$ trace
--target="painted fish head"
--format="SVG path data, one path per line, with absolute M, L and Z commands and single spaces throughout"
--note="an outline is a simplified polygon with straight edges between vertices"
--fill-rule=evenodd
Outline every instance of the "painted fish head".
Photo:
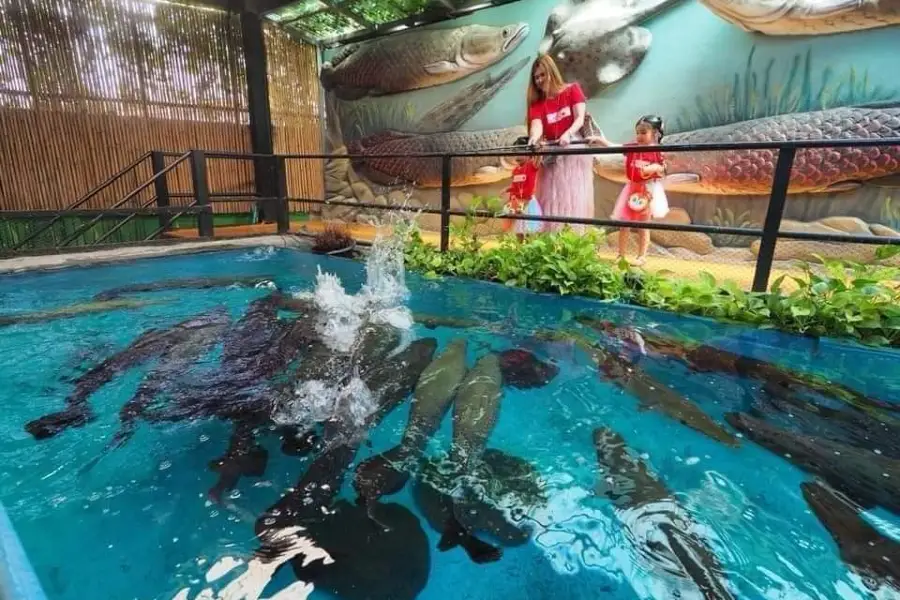
M 529 24 L 524 23 L 517 23 L 500 27 L 477 25 L 471 25 L 460 41 L 459 56 L 462 62 L 474 68 L 481 68 L 491 65 L 515 50 L 527 36 L 530 30 Z

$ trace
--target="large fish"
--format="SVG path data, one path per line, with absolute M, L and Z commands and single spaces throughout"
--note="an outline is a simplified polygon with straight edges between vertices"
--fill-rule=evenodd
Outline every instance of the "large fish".
M 877 0 L 873 1 L 855 0 L 700 0 L 709 10 L 746 31 L 776 36 L 799 35 L 824 35 L 885 27 L 900 24 L 900 0 Z
M 615 504 L 617 515 L 638 545 L 637 550 L 653 564 L 659 565 L 663 570 L 693 582 L 706 600 L 730 600 L 734 598 L 723 578 L 723 570 L 714 553 L 694 530 L 695 526 L 689 515 L 674 499 L 673 495 L 639 458 L 633 455 L 619 434 L 607 428 L 598 428 L 592 433 L 601 476 L 597 486 L 597 494 L 606 497 Z
M 776 427 L 743 413 L 727 413 L 725 420 L 756 443 L 785 458 L 798 467 L 825 480 L 832 486 L 844 492 L 865 507 L 878 505 L 900 515 L 900 460 L 894 459 L 868 451 L 830 441 L 820 437 L 798 434 Z
M 415 389 L 409 419 L 400 444 L 385 452 L 367 459 L 357 467 L 354 486 L 362 503 L 376 502 L 382 495 L 396 493 L 405 485 L 409 478 L 409 471 L 404 464 L 408 462 L 418 462 L 428 442 L 437 431 L 453 400 L 466 372 L 465 360 L 467 343 L 465 339 L 459 338 L 452 341 L 442 353 L 423 371 Z
M 45 415 L 26 424 L 25 428 L 36 440 L 45 439 L 54 436 L 71 427 L 81 427 L 96 418 L 89 404 L 90 396 L 118 375 L 153 358 L 158 357 L 174 346 L 193 338 L 197 331 L 213 327 L 219 327 L 227 315 L 223 310 L 215 310 L 178 323 L 170 328 L 161 330 L 151 329 L 145 332 L 126 348 L 108 358 L 91 369 L 75 381 L 75 389 L 66 399 L 66 409 Z
M 458 153 L 486 151 L 513 146 L 516 139 L 527 134 L 525 126 L 477 131 L 457 131 L 423 135 L 391 131 L 384 131 L 347 144 L 348 152 L 355 155 L 378 154 L 390 154 L 409 155 L 435 153 Z M 357 169 L 373 182 L 388 185 L 410 183 L 423 188 L 434 188 L 442 186 L 442 160 L 438 158 L 363 158 L 354 160 Z M 509 178 L 512 172 L 513 165 L 503 157 L 466 157 L 452 159 L 451 164 L 451 186 L 455 187 L 493 183 Z
M 680 0 L 589 0 L 564 2 L 556 7 L 549 18 L 541 50 L 554 58 L 565 79 L 578 81 L 588 96 L 594 96 L 605 88 L 625 78 L 636 70 L 648 52 L 652 42 L 652 34 L 646 28 L 635 26 Z
M 819 520 L 829 532 L 837 545 L 842 559 L 846 564 L 865 578 L 874 578 L 873 592 L 881 582 L 900 592 L 900 544 L 882 534 L 863 519 L 859 514 L 860 508 L 838 491 L 820 482 L 805 482 L 801 484 L 803 496 Z
M 469 25 L 447 29 L 417 29 L 404 33 L 344 47 L 322 66 L 320 77 L 323 87 L 343 99 L 348 100 L 399 93 L 453 82 L 492 66 L 514 51 L 529 33 L 529 26 L 523 22 L 503 26 Z
M 732 124 L 667 135 L 661 149 L 665 151 L 665 145 L 743 142 L 776 142 L 788 140 L 900 139 L 900 103 L 886 103 L 881 105 L 846 107 L 800 113 L 793 113 L 744 121 Z M 774 150 L 742 150 L 715 152 L 665 152 L 668 174 L 665 184 L 667 190 L 695 194 L 738 195 L 767 195 L 771 192 L 778 152 Z M 900 146 L 863 148 L 850 147 L 797 150 L 788 193 L 794 194 L 851 191 L 865 184 L 894 186 L 900 173 Z M 625 183 L 623 154 L 595 155 L 595 172 L 603 178 L 620 183 Z

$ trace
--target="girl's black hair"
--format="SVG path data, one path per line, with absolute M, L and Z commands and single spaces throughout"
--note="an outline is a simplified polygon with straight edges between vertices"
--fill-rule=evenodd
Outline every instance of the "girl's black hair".
M 662 117 L 655 115 L 645 115 L 640 117 L 635 124 L 635 128 L 642 123 L 645 123 L 651 126 L 654 130 L 658 132 L 660 141 L 661 141 L 664 135 L 664 125 Z

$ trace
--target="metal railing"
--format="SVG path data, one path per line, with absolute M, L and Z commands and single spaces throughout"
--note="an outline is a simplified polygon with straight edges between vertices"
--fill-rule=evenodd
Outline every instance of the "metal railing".
M 778 142 L 717 143 L 688 145 L 666 145 L 652 148 L 666 153 L 692 152 L 778 151 L 763 228 L 752 228 L 592 219 L 559 216 L 499 215 L 485 211 L 451 210 L 452 161 L 459 158 L 512 157 L 527 155 L 579 155 L 624 154 L 646 150 L 640 146 L 553 148 L 530 150 L 508 148 L 481 152 L 402 154 L 259 154 L 192 150 L 183 154 L 155 151 L 147 154 L 153 161 L 155 175 L 112 207 L 99 211 L 68 210 L 51 213 L 56 220 L 62 215 L 74 213 L 84 217 L 92 213 L 97 218 L 82 227 L 84 233 L 103 216 L 120 215 L 132 220 L 136 214 L 158 214 L 161 226 L 143 241 L 155 240 L 178 218 L 187 214 L 198 214 L 198 237 L 211 240 L 215 235 L 211 203 L 221 201 L 242 201 L 271 202 L 275 207 L 277 232 L 282 235 L 289 231 L 290 207 L 294 204 L 349 207 L 380 211 L 405 209 L 401 206 L 289 196 L 286 176 L 287 160 L 313 160 L 393 158 L 403 160 L 435 159 L 441 161 L 441 203 L 439 207 L 428 206 L 416 208 L 417 212 L 440 215 L 440 251 L 449 249 L 451 217 L 472 215 L 480 217 L 574 224 L 604 227 L 734 235 L 760 238 L 752 287 L 755 292 L 767 289 L 775 253 L 776 242 L 781 239 L 878 245 L 900 245 L 900 238 L 882 236 L 780 231 L 794 163 L 798 151 L 829 148 L 851 148 L 896 147 L 895 153 L 900 154 L 900 138 L 884 139 L 801 140 Z M 210 194 L 207 164 L 209 159 L 248 160 L 263 164 L 274 179 L 274 196 L 263 197 L 257 194 Z M 190 162 L 193 202 L 185 208 L 169 207 L 170 196 L 165 183 L 165 173 L 184 161 Z M 125 209 L 118 208 L 153 183 L 157 208 Z M 166 157 L 176 157 L 176 161 L 168 166 L 163 165 Z M 78 236 L 72 233 L 57 250 Z M 84 198 L 72 206 L 84 205 Z M 93 192 L 110 183 L 110 179 Z

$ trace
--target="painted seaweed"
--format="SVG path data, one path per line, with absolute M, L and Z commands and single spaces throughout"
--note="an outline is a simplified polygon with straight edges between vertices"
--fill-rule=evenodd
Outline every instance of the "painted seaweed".
M 674 120 L 672 133 L 725 125 L 742 121 L 796 112 L 806 112 L 894 99 L 899 96 L 897 90 L 871 85 L 866 69 L 860 74 L 856 69 L 850 67 L 844 76 L 838 76 L 830 66 L 822 70 L 817 90 L 813 84 L 813 69 L 811 48 L 803 54 L 795 55 L 789 68 L 780 80 L 773 73 L 776 62 L 775 58 L 770 59 L 760 71 L 754 66 L 754 58 L 756 50 L 755 45 L 749 52 L 744 71 L 733 74 L 732 86 L 722 88 L 706 96 L 696 95 L 696 107 L 686 111 Z

